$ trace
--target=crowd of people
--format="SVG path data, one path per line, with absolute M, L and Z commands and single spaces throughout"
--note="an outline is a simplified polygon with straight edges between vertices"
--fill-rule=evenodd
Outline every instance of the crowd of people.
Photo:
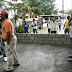
M 69 34 L 69 29 L 70 29 L 70 26 L 68 25 L 68 22 L 70 18 L 70 16 L 67 16 L 67 19 L 65 20 L 64 19 L 61 19 L 59 20 L 57 19 L 56 21 L 55 17 L 53 17 L 47 22 L 48 32 L 49 34 L 52 34 L 53 33 L 56 34 L 58 29 L 59 29 L 59 31 L 61 31 L 61 29 L 63 28 L 65 34 L 68 33 Z M 32 23 L 31 23 L 31 26 L 26 22 L 26 20 L 24 19 L 24 25 L 23 26 L 24 26 L 24 33 L 29 33 L 29 27 L 32 27 L 33 30 L 33 33 L 38 33 L 37 29 L 38 30 L 38 24 L 37 24 L 37 21 L 35 19 L 33 19 Z M 63 26 L 63 27 L 62 26 Z M 62 27 L 62 28 L 61 27 Z M 40 28 L 39 29 L 40 29 Z
M 63 19 L 57 20 L 53 17 L 51 18 L 52 19 L 47 22 L 48 31 L 49 35 L 51 33 L 52 34 L 53 33 L 57 33 L 58 28 L 60 32 L 63 27 L 64 33 L 64 34 L 68 33 L 69 35 L 70 31 L 70 25 L 69 27 L 68 22 L 70 18 L 70 16 L 67 16 L 67 19 L 65 21 L 64 19 L 62 20 Z M 62 27 L 62 28 L 61 29 L 61 27 Z

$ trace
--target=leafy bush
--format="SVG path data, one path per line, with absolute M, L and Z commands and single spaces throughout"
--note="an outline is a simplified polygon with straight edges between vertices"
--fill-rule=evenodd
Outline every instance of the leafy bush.
M 24 33 L 24 26 L 22 25 L 21 27 L 21 25 L 18 27 L 16 27 L 16 33 Z

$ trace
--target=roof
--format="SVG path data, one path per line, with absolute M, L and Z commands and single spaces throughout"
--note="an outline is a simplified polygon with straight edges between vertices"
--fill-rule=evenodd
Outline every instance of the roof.
M 47 17 L 56 16 L 62 16 L 60 15 L 39 15 L 41 17 L 45 17 L 43 16 Z

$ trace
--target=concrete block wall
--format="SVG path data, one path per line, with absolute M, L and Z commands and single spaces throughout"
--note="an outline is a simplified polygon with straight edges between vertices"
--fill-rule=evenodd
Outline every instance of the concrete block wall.
M 24 43 L 37 44 L 46 44 L 59 45 L 70 45 L 70 39 L 69 35 L 65 34 L 59 34 L 61 35 L 57 34 L 26 34 L 22 33 L 18 33 L 16 34 L 18 42 L 20 43 Z

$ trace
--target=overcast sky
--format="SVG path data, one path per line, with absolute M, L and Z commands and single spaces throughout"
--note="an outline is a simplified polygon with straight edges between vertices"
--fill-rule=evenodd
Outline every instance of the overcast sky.
M 68 10 L 72 9 L 72 0 L 64 0 L 64 10 Z M 59 8 L 59 10 L 62 10 L 62 0 L 56 0 L 55 5 L 56 3 L 56 8 Z M 10 0 L 5 0 L 8 1 L 12 1 Z M 20 2 L 20 0 L 17 1 Z
M 68 10 L 72 9 L 72 0 L 64 0 L 64 10 Z M 61 10 L 62 10 L 62 0 L 56 0 L 55 4 L 57 5 L 55 6 Z

